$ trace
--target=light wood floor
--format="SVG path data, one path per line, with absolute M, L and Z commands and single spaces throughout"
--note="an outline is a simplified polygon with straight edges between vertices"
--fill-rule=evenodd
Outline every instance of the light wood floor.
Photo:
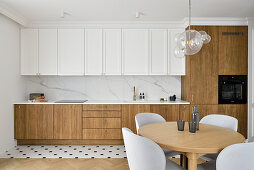
M 127 159 L 0 159 L 0 170 L 129 170 L 128 166 Z
M 129 170 L 127 159 L 36 159 L 30 158 L 32 159 L 0 159 L 0 170 Z M 170 159 L 172 160 L 179 164 L 179 159 Z M 200 158 L 199 163 L 203 162 Z

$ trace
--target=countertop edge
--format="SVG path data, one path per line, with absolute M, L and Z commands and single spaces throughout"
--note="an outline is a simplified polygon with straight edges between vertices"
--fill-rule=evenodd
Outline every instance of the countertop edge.
M 135 102 L 125 101 L 88 101 L 84 103 L 55 103 L 55 101 L 43 102 L 27 102 L 29 101 L 16 102 L 12 103 L 15 105 L 16 104 L 55 104 L 53 105 L 58 104 L 62 104 L 60 105 L 67 104 L 79 104 L 83 105 L 88 104 L 141 104 L 139 105 L 146 104 L 163 104 L 161 105 L 166 104 L 178 104 L 182 105 L 183 104 L 187 104 L 187 105 L 191 103 L 186 101 L 180 100 L 178 100 L 176 101 L 163 102 L 157 101 L 139 101 Z

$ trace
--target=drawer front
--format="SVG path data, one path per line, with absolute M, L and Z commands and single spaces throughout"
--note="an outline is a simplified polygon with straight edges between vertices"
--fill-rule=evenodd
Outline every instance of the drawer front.
M 121 109 L 121 105 L 114 105 L 110 104 L 112 105 L 97 104 L 86 104 L 84 105 L 83 106 L 83 110 L 115 110 L 120 111 Z
M 83 129 L 89 128 L 93 129 L 94 128 L 121 128 L 121 119 L 119 118 L 83 118 Z
M 103 117 L 113 117 L 117 118 L 118 116 L 120 119 L 121 115 L 121 111 L 83 111 L 83 117 L 91 117 L 89 118 L 94 117 L 98 117 L 96 118 Z
M 121 129 L 83 129 L 83 139 L 122 139 L 122 134 Z

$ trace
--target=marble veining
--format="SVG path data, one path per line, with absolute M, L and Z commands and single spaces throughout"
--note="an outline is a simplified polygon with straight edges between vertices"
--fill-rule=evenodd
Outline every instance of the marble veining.
M 181 93 L 181 76 L 84 76 L 30 76 L 25 77 L 26 88 L 25 92 L 28 100 L 29 93 L 33 93 L 37 92 L 44 93 L 46 97 L 51 100 L 74 99 L 101 100 L 120 100 L 125 101 L 132 100 L 133 94 L 133 86 L 136 86 L 136 93 L 137 97 L 140 92 L 144 92 L 146 96 L 146 100 L 158 100 L 162 97 L 166 98 L 174 94 L 180 99 Z

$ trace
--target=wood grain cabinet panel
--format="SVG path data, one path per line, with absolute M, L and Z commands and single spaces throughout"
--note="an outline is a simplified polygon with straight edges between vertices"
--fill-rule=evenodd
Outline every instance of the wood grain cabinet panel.
M 126 127 L 130 129 L 135 133 L 136 133 L 135 116 L 135 115 L 139 113 L 143 113 L 150 112 L 150 105 L 144 104 L 124 104 L 126 105 L 122 105 L 122 127 Z
M 54 139 L 82 139 L 82 105 L 67 105 L 69 104 L 64 105 L 58 104 L 60 105 L 54 105 Z
M 191 121 L 190 120 L 190 116 L 191 112 L 190 105 L 179 105 L 179 120 Z
M 248 26 L 222 26 L 224 27 L 219 27 L 219 74 L 222 75 L 247 75 L 248 73 Z
M 15 105 L 15 138 L 18 139 L 53 139 L 53 105 L 52 105 L 30 104 L 32 105 Z
M 112 105 L 98 104 L 86 104 L 84 105 L 83 106 L 83 110 L 116 110 L 120 111 L 121 109 L 121 105 L 117 105 L 111 104 Z
M 17 139 L 26 139 L 26 105 L 15 105 L 14 108 L 14 138 Z
M 155 113 L 159 114 L 167 121 L 174 121 L 179 120 L 179 105 L 150 105 L 150 111 L 151 113 Z
M 197 105 L 198 111 L 200 114 L 200 119 L 201 119 L 206 116 L 212 114 L 221 114 L 230 116 L 235 117 L 238 121 L 238 131 L 246 137 L 247 137 L 247 105 L 245 104 L 223 104 L 221 105 Z
M 208 44 L 203 45 L 201 51 L 194 55 L 187 57 L 190 57 L 190 90 L 191 88 L 190 100 L 192 104 L 218 104 L 218 27 L 214 26 L 194 26 L 193 29 L 200 31 L 202 30 L 207 32 L 212 38 L 210 43 Z
M 99 140 L 104 139 L 122 139 L 122 134 L 121 129 L 83 129 L 83 139 L 101 139 Z
M 83 111 L 83 117 L 121 117 L 121 111 Z
M 83 118 L 83 126 L 84 130 L 86 128 L 121 128 L 121 119 L 119 118 Z

